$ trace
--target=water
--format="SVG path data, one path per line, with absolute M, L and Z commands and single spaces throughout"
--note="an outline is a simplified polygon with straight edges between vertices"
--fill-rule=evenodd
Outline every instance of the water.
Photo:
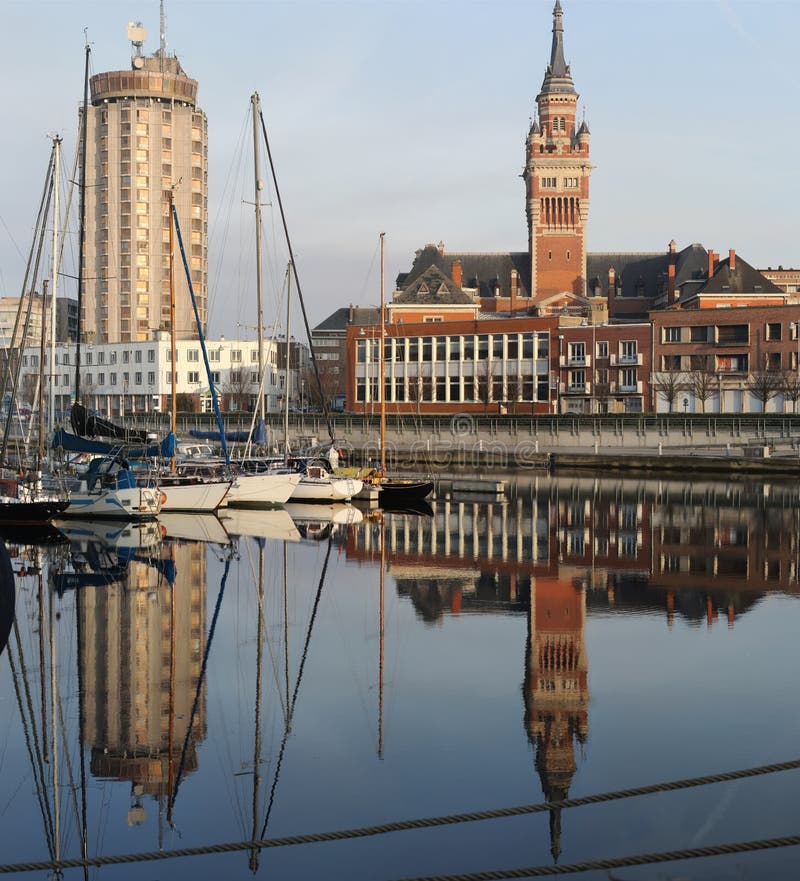
M 70 543 L 34 549 L 7 541 L 16 571 L 16 619 L 0 661 L 0 805 L 4 864 L 81 856 L 84 815 L 88 856 L 144 853 L 360 827 L 400 820 L 531 804 L 795 759 L 800 723 L 798 700 L 798 488 L 784 484 L 622 479 L 519 477 L 507 502 L 439 500 L 432 515 L 349 516 L 341 510 L 274 512 L 224 520 L 233 540 L 211 518 L 165 518 L 164 529 L 73 524 Z M 115 879 L 232 877 L 386 879 L 512 869 L 796 834 L 799 770 L 752 779 L 577 808 L 329 843 L 196 856 L 88 870 Z M 587 874 L 594 878 L 794 878 L 799 850 L 788 849 Z

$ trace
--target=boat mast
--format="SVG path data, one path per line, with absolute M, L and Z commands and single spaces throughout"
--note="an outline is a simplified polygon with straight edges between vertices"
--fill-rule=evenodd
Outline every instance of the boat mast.
M 90 46 L 87 39 L 85 50 L 84 92 L 83 97 L 81 127 L 81 164 L 80 187 L 80 214 L 77 309 L 78 313 L 78 328 L 76 348 L 75 387 L 75 403 L 80 403 L 81 338 L 83 332 L 82 328 L 83 320 L 82 316 L 83 302 L 84 278 L 85 224 L 87 131 L 88 117 L 89 71 Z
M 260 196 L 263 186 L 263 182 L 259 175 L 260 157 L 259 144 L 258 121 L 260 109 L 260 101 L 258 93 L 254 92 L 251 97 L 253 132 L 254 183 L 255 226 L 256 248 L 256 272 L 257 316 L 259 379 L 263 374 L 265 368 L 264 361 L 264 343 L 262 289 L 262 257 L 261 210 Z M 264 398 L 263 391 L 259 391 L 259 399 L 258 410 L 261 420 L 265 418 Z
M 289 453 L 289 406 L 291 382 L 290 340 L 291 285 L 292 265 L 291 261 L 287 267 L 287 301 L 286 324 L 286 344 L 285 367 L 284 412 L 284 457 L 285 463 L 288 463 Z
M 59 205 L 60 155 L 62 139 L 56 135 L 53 139 L 54 161 L 53 214 L 51 289 L 50 325 L 49 378 L 48 401 L 49 426 L 51 430 L 55 430 L 55 400 L 54 377 L 56 333 L 56 302 L 59 259 L 58 241 Z M 44 323 L 44 314 L 41 319 Z
M 43 279 L 42 284 L 41 319 L 38 384 L 38 436 L 36 473 L 41 471 L 44 454 L 44 377 L 44 361 L 47 326 L 45 320 L 48 289 L 48 279 Z
M 176 370 L 175 305 L 174 266 L 174 225 L 172 219 L 174 200 L 174 187 L 170 187 L 168 200 L 170 216 L 169 235 L 169 269 L 170 291 L 170 331 L 171 353 L 171 430 L 173 434 L 177 433 L 177 377 Z M 176 469 L 176 460 L 174 452 L 175 445 L 173 442 L 173 453 L 170 463 L 170 469 L 173 473 Z
M 385 537 L 384 533 L 385 527 L 382 517 L 379 524 L 380 536 L 380 574 L 379 579 L 380 597 L 379 620 L 379 702 L 378 725 L 378 758 L 383 759 L 383 709 L 384 675 L 384 645 L 385 623 Z
M 384 376 L 385 368 L 384 348 L 385 344 L 384 338 L 385 332 L 385 311 L 384 307 L 385 295 L 385 232 L 380 232 L 380 332 L 379 355 L 379 389 L 380 411 L 380 459 L 382 477 L 386 470 L 385 439 L 386 420 L 385 403 L 385 380 Z

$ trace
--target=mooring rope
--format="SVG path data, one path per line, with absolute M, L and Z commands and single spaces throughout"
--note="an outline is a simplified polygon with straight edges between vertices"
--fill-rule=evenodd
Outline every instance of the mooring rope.
M 70 868 L 95 867 L 251 850 L 255 848 L 268 849 L 363 838 L 389 833 L 525 815 L 601 803 L 662 792 L 667 792 L 755 777 L 784 771 L 800 769 L 800 759 L 780 763 L 563 800 L 476 812 L 408 820 L 346 830 L 304 834 L 252 841 L 232 842 L 158 851 L 0 865 L 0 874 L 36 871 L 59 871 Z M 573 864 L 537 866 L 515 869 L 453 875 L 421 876 L 400 881 L 486 881 L 583 872 L 713 856 L 718 856 L 800 845 L 800 835 L 781 837 L 589 861 Z

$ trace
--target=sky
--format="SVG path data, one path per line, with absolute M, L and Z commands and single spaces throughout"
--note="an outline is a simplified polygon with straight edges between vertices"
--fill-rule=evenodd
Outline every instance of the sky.
M 524 251 L 527 247 L 522 174 L 525 140 L 551 49 L 552 0 L 376 0 L 353 2 L 326 0 L 167 0 L 167 47 L 199 83 L 198 101 L 209 121 L 209 335 L 250 336 L 255 319 L 252 149 L 250 94 L 259 92 L 311 326 L 341 306 L 379 302 L 378 233 L 386 232 L 386 292 L 390 296 L 398 272 L 409 270 L 417 248 L 442 241 L 448 251 Z M 696 242 L 725 254 L 730 247 L 756 267 L 800 266 L 800 181 L 795 158 L 800 140 L 800 2 L 563 0 L 565 53 L 591 132 L 592 175 L 587 239 L 589 251 L 662 251 L 673 237 L 680 247 Z M 49 133 L 63 134 L 66 162 L 74 156 L 78 107 L 82 96 L 84 28 L 92 47 L 91 72 L 129 68 L 128 21 L 140 20 L 148 31 L 145 53 L 158 49 L 158 0 L 0 0 L 4 35 L 0 180 L 0 296 L 18 296 L 50 148 Z M 286 260 L 273 191 L 265 196 L 265 320 L 269 326 L 277 314 Z

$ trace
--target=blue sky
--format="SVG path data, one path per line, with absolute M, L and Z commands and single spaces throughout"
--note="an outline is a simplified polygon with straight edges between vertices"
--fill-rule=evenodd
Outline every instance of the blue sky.
M 189 75 L 199 80 L 199 102 L 210 118 L 210 332 L 247 335 L 244 325 L 254 323 L 252 207 L 251 138 L 246 128 L 250 93 L 259 90 L 312 325 L 340 305 L 378 301 L 377 249 L 379 231 L 387 232 L 387 292 L 398 272 L 409 268 L 416 248 L 441 240 L 450 251 L 505 251 L 526 249 L 523 181 L 524 141 L 550 51 L 552 0 L 312 2 L 167 0 L 168 49 L 177 53 Z M 592 178 L 588 241 L 590 251 L 655 251 L 696 241 L 724 253 L 731 247 L 756 266 L 800 265 L 797 209 L 800 191 L 795 160 L 800 134 L 799 2 L 619 2 L 563 0 L 566 54 L 592 133 Z M 49 148 L 48 131 L 62 132 L 67 156 L 74 154 L 77 107 L 81 99 L 84 27 L 93 46 L 92 72 L 128 67 L 127 21 L 141 19 L 150 34 L 144 51 L 158 48 L 157 0 L 86 2 L 0 0 L 5 35 L 2 68 L 5 118 L 0 137 L 0 295 L 18 295 Z M 265 211 L 267 262 L 266 320 L 272 320 L 286 258 L 270 208 Z

